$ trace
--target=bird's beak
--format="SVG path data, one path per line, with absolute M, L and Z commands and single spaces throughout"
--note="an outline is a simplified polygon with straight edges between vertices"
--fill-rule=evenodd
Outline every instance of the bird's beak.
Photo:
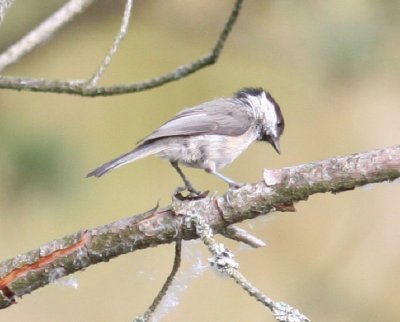
M 279 140 L 279 138 L 272 138 L 271 141 L 271 143 L 274 148 L 279 155 L 281 152 Z

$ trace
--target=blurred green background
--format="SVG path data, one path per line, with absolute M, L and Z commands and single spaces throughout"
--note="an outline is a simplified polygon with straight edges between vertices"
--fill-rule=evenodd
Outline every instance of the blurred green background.
M 1 90 L 0 95 L 0 260 L 5 259 L 77 230 L 107 223 L 152 208 L 159 199 L 162 206 L 167 205 L 180 179 L 166 161 L 149 158 L 119 169 L 100 180 L 83 178 L 86 173 L 106 161 L 133 148 L 135 143 L 181 109 L 220 96 L 228 96 L 243 86 L 262 86 L 270 90 L 283 109 L 287 126 L 281 141 L 283 153 L 280 157 L 266 144 L 255 144 L 223 173 L 239 181 L 255 182 L 261 179 L 263 168 L 278 168 L 398 144 L 400 136 L 400 2 L 365 0 L 331 1 L 272 1 L 247 1 L 218 63 L 187 78 L 150 91 L 106 98 L 91 98 Z M 242 271 L 254 284 L 274 299 L 284 301 L 298 308 L 314 321 L 336 322 L 357 321 L 399 321 L 400 255 L 399 184 L 384 183 L 336 195 L 318 195 L 298 204 L 296 214 L 278 213 L 240 224 L 269 243 L 267 247 L 252 251 L 219 237 L 235 252 Z M 145 310 L 162 284 L 172 265 L 173 246 L 169 245 L 122 256 L 106 264 L 100 264 L 72 276 L 79 284 L 78 289 L 57 285 L 45 287 L 22 299 L 18 304 L 0 312 L 0 321 L 130 321 Z M 233 1 L 159 1 L 135 1 L 129 33 L 100 84 L 107 85 L 142 80 L 164 73 L 205 54 L 214 43 L 231 10 Z M 92 75 L 102 59 L 117 30 L 123 9 L 123 1 L 98 1 L 85 13 L 17 64 L 6 70 L 6 75 L 23 75 L 56 79 L 85 79 Z M 273 321 L 271 314 L 228 280 L 220 277 L 209 269 L 197 278 L 191 267 L 200 259 L 204 265 L 209 255 L 201 244 L 194 242 L 186 245 L 180 285 L 180 304 L 165 316 L 163 321 L 244 321 Z M 63 1 L 27 1 L 16 1 L 0 30 L 0 46 L 2 51 L 61 5 Z M 196 187 L 222 193 L 228 188 L 219 180 L 199 170 L 186 170 Z

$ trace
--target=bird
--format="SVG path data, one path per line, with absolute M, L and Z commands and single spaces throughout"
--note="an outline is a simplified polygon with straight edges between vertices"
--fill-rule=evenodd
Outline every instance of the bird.
M 146 137 L 139 141 L 134 149 L 104 164 L 87 174 L 87 177 L 100 177 L 114 169 L 143 158 L 152 155 L 168 160 L 184 182 L 184 187 L 179 187 L 177 191 L 186 190 L 194 194 L 199 194 L 184 174 L 179 165 L 202 169 L 209 173 L 214 175 L 226 182 L 230 188 L 237 188 L 243 185 L 221 174 L 219 170 L 230 164 L 255 141 L 263 141 L 269 143 L 280 155 L 280 138 L 284 130 L 285 124 L 280 107 L 269 92 L 260 87 L 248 87 L 238 90 L 232 97 L 218 98 L 183 110 Z

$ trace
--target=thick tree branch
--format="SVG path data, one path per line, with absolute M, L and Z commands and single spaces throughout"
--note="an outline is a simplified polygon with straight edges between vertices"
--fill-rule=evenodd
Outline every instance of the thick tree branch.
M 0 76 L 0 88 L 18 90 L 26 90 L 38 92 L 45 92 L 71 94 L 76 95 L 92 97 L 99 96 L 106 96 L 123 94 L 136 92 L 151 89 L 173 81 L 179 80 L 192 74 L 203 68 L 212 65 L 217 62 L 228 36 L 237 20 L 242 6 L 243 0 L 237 0 L 227 21 L 210 53 L 189 64 L 183 65 L 172 71 L 166 74 L 136 83 L 125 84 L 103 87 L 87 86 L 87 81 L 83 80 L 51 80 L 35 78 L 8 76 Z M 0 69 L 1 67 L 1 58 L 0 60 Z
M 400 145 L 394 147 L 350 155 L 302 165 L 275 170 L 265 170 L 264 181 L 254 184 L 248 184 L 239 189 L 227 191 L 225 195 L 208 197 L 197 200 L 182 200 L 174 199 L 170 206 L 162 209 L 153 209 L 146 213 L 134 216 L 92 229 L 80 231 L 40 247 L 40 248 L 0 263 L 0 308 L 6 308 L 15 302 L 16 297 L 21 297 L 59 278 L 100 262 L 107 261 L 122 254 L 175 241 L 180 236 L 186 240 L 198 238 L 195 229 L 184 225 L 185 217 L 194 210 L 205 220 L 215 233 L 219 233 L 229 225 L 275 211 L 291 211 L 293 202 L 307 199 L 311 194 L 331 192 L 335 193 L 352 189 L 363 185 L 394 180 L 400 177 Z

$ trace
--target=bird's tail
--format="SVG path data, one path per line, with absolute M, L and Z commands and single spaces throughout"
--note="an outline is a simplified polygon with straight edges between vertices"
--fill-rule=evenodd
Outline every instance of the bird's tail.
M 86 177 L 99 177 L 114 169 L 126 164 L 159 152 L 163 149 L 161 147 L 155 144 L 146 144 L 144 145 L 140 145 L 133 150 L 114 159 L 104 164 L 99 167 L 88 173 Z

